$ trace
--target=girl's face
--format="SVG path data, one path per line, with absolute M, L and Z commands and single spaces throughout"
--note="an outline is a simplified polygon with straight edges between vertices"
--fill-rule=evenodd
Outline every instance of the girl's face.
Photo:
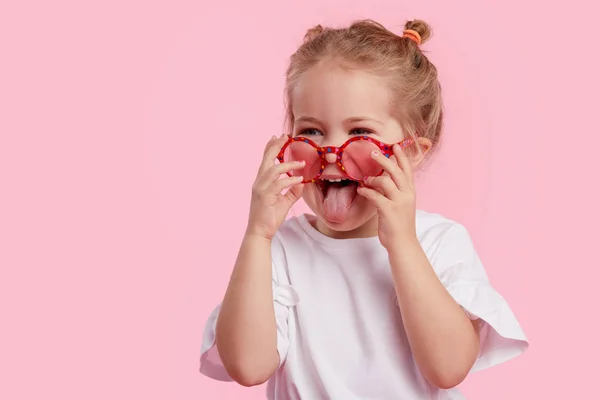
M 321 63 L 307 71 L 292 93 L 292 110 L 294 117 L 293 136 L 306 136 L 320 146 L 340 146 L 351 137 L 358 135 L 368 135 L 388 144 L 400 142 L 405 137 L 399 122 L 392 115 L 392 94 L 382 79 L 363 71 L 342 69 L 333 63 Z M 304 200 L 317 217 L 316 228 L 324 234 L 334 237 L 361 237 L 377 235 L 377 224 L 376 207 L 365 198 L 357 194 L 357 184 L 351 181 L 331 182 L 346 177 L 335 162 L 336 156 L 328 153 L 327 158 L 328 163 L 318 181 L 306 184 L 303 194 Z

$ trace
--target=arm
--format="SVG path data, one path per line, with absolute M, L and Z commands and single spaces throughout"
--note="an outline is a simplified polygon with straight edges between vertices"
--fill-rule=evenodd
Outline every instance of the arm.
M 220 310 L 216 326 L 216 344 L 222 363 L 230 377 L 240 384 L 246 386 L 252 386 L 262 384 L 272 376 L 279 364 L 279 354 L 277 348 L 277 327 L 273 302 L 271 246 L 272 240 L 293 204 L 300 198 L 303 188 L 302 177 L 286 177 L 279 179 L 281 175 L 303 167 L 303 163 L 287 163 L 275 164 L 274 159 L 288 137 L 283 135 L 279 138 L 273 137 L 266 145 L 262 163 L 253 186 L 248 225 Z M 282 195 L 284 189 L 288 189 L 286 193 Z
M 417 239 L 415 219 L 416 205 L 416 197 L 411 162 L 399 146 L 395 145 L 393 149 L 396 160 L 392 160 L 383 156 L 378 152 L 373 152 L 373 158 L 378 161 L 387 174 L 365 179 L 365 186 L 358 189 L 359 193 L 372 201 L 378 212 L 378 235 L 383 246 L 387 249 L 399 305 L 411 350 L 421 373 L 432 384 L 441 388 L 450 388 L 459 384 L 467 375 L 474 363 L 479 352 L 478 326 L 476 322 L 472 322 L 448 292 L 439 279 Z
M 216 333 L 216 345 L 223 363 L 229 374 L 235 381 L 245 386 L 259 385 L 269 379 L 277 368 L 279 361 L 277 349 L 276 324 L 273 304 L 271 258 L 271 241 L 260 236 L 246 235 L 242 243 L 238 256 L 221 308 L 217 322 Z
M 413 355 L 422 374 L 434 385 L 441 388 L 451 388 L 462 382 L 474 364 L 479 351 L 479 333 L 477 321 L 471 321 L 441 283 L 415 236 L 414 238 L 402 241 L 403 245 L 390 247 L 397 249 L 389 252 L 389 258 L 404 325 Z

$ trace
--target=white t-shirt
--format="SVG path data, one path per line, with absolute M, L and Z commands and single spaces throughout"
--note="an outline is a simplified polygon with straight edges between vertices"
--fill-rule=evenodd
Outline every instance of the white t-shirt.
M 302 215 L 285 221 L 272 241 L 273 281 L 273 295 L 278 334 L 277 345 L 281 363 L 267 384 L 267 398 L 273 400 L 332 400 L 465 399 L 457 389 L 442 390 L 430 385 L 420 373 L 411 353 L 403 326 L 386 249 L 380 243 L 378 237 L 345 239 L 336 239 L 323 235 L 312 226 L 309 220 L 312 216 Z M 466 229 L 461 225 L 436 214 L 417 211 L 417 232 L 420 243 L 444 286 L 472 319 L 479 318 L 485 322 L 480 324 L 480 353 L 471 372 L 484 369 L 506 361 L 521 354 L 529 346 L 526 337 L 508 304 L 491 285 Z M 207 320 L 201 349 L 200 372 L 216 380 L 231 381 L 221 362 L 215 344 L 215 329 L 219 306 Z

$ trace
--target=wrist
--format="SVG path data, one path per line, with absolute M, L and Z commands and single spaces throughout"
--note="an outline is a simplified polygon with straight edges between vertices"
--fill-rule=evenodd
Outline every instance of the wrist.
M 258 232 L 247 230 L 244 235 L 244 236 L 243 240 L 246 241 L 254 243 L 264 243 L 271 244 L 272 238 Z
M 391 243 L 386 250 L 387 250 L 390 257 L 396 259 L 413 254 L 417 251 L 422 251 L 422 248 L 416 234 L 410 234 L 406 234 L 397 236 Z

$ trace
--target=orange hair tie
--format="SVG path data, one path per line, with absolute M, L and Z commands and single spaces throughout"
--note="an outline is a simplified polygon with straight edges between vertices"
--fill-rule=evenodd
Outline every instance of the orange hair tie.
M 420 35 L 417 31 L 409 29 L 405 29 L 403 33 L 403 38 L 405 37 L 410 39 L 414 41 L 417 45 L 420 45 L 422 40 Z

